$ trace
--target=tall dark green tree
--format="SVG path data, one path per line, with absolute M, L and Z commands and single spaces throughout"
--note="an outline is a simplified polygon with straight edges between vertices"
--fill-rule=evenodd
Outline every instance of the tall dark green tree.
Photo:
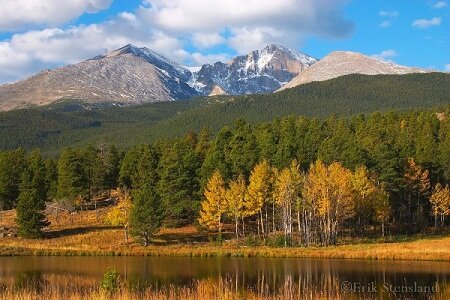
M 83 168 L 83 160 L 80 154 L 76 150 L 69 148 L 63 149 L 63 151 L 59 159 L 58 166 L 58 176 L 57 197 L 59 201 L 67 201 L 72 204 L 78 197 L 87 198 L 89 191 L 89 182 L 84 169 Z
M 56 199 L 57 192 L 58 178 L 58 168 L 57 164 L 54 159 L 50 158 L 49 158 L 45 160 L 45 182 L 47 193 L 47 198 L 52 199 Z
M 144 145 L 135 146 L 128 151 L 126 153 L 124 157 L 121 162 L 119 174 L 119 182 L 121 186 L 131 189 L 132 187 L 132 178 L 137 171 L 137 166 L 144 149 L 148 146 Z
M 18 149 L 13 151 L 3 152 L 0 155 L 0 209 L 11 209 L 15 206 L 17 198 L 19 194 L 19 187 L 22 173 L 25 167 L 25 153 L 23 149 Z
M 192 146 L 184 140 L 176 141 L 176 142 L 163 151 L 159 166 L 160 170 L 160 180 L 158 186 L 158 190 L 162 200 L 166 213 L 165 225 L 174 226 L 176 227 L 192 223 L 197 217 L 201 193 L 199 178 L 199 171 L 201 162 Z
M 150 184 L 146 184 L 133 191 L 133 207 L 130 216 L 130 233 L 134 236 L 146 246 L 150 244 L 150 238 L 159 231 L 164 218 L 164 211 L 161 199 L 155 189 Z
M 131 176 L 131 185 L 133 189 L 138 189 L 146 184 L 148 184 L 153 187 L 156 187 L 159 179 L 158 170 L 159 155 L 158 154 L 154 147 L 145 145 L 146 146 L 142 146 L 141 153 L 136 163 L 135 171 Z
M 105 157 L 104 164 L 104 187 L 110 189 L 116 188 L 118 186 L 120 171 L 120 165 L 122 156 L 120 152 L 115 145 L 111 145 L 107 150 Z
M 100 192 L 105 189 L 104 185 L 105 177 L 104 156 L 105 157 L 104 149 L 98 149 L 90 145 L 82 152 L 82 165 L 88 184 L 88 200 L 90 200 L 96 196 Z
M 32 187 L 38 191 L 38 195 L 40 199 L 46 200 L 47 198 L 48 189 L 46 183 L 46 173 L 47 171 L 45 167 L 45 163 L 41 155 L 40 150 L 36 149 L 31 152 L 27 157 L 26 166 L 30 174 L 31 178 L 31 183 Z
M 47 220 L 43 212 L 45 208 L 45 198 L 43 198 L 39 191 L 35 186 L 34 174 L 28 169 L 23 172 L 20 187 L 20 192 L 17 204 L 17 216 L 16 220 L 18 227 L 18 233 L 21 237 L 30 238 L 39 238 L 43 236 L 42 229 L 50 224 Z
M 227 180 L 232 178 L 231 166 L 229 161 L 226 159 L 229 155 L 230 149 L 230 142 L 233 136 L 233 132 L 231 131 L 229 127 L 223 127 L 218 133 L 210 149 L 206 155 L 203 164 L 201 168 L 201 186 L 205 187 L 208 180 L 215 170 L 219 170 L 223 178 Z
M 231 172 L 234 176 L 232 177 L 239 176 L 236 174 L 243 174 L 247 179 L 253 166 L 258 162 L 258 158 L 257 143 L 251 126 L 242 120 L 237 120 L 233 129 L 233 135 L 229 143 L 229 151 L 226 157 L 231 167 Z

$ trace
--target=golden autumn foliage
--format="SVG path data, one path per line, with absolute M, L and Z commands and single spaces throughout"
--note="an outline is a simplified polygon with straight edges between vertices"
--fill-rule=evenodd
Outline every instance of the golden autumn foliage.
M 105 219 L 105 223 L 109 224 L 113 226 L 122 226 L 127 227 L 129 222 L 130 213 L 132 208 L 131 196 L 130 196 L 128 191 L 118 189 L 118 203 L 114 208 L 110 210 Z
M 437 227 L 437 220 L 439 216 L 441 220 L 441 225 L 445 224 L 444 223 L 445 216 L 450 215 L 450 189 L 448 185 L 444 187 L 438 183 L 435 187 L 431 196 L 429 200 L 432 206 L 432 213 L 435 219 L 435 227 Z
M 124 229 L 125 241 L 128 245 L 128 231 L 131 211 L 133 207 L 130 194 L 127 190 L 117 189 L 118 203 L 112 210 L 110 210 L 105 219 L 105 223 L 114 226 L 122 226 Z
M 226 202 L 227 208 L 226 213 L 229 217 L 233 219 L 235 223 L 235 228 L 236 238 L 239 239 L 239 230 L 238 228 L 239 224 L 239 220 L 243 218 L 246 214 L 244 204 L 247 191 L 246 183 L 244 178 L 241 174 L 237 179 L 230 182 L 229 187 L 226 191 Z
M 316 211 L 320 229 L 320 239 L 322 244 L 327 245 L 336 243 L 338 232 L 343 221 L 350 218 L 355 214 L 354 207 L 354 201 L 352 185 L 352 175 L 351 171 L 345 168 L 339 163 L 333 163 L 327 166 L 320 160 L 312 164 L 306 178 L 303 196 L 310 200 L 314 206 L 313 210 Z
M 226 193 L 225 184 L 223 179 L 219 171 L 215 171 L 212 176 L 209 180 L 205 189 L 204 194 L 205 198 L 201 205 L 200 216 L 198 220 L 201 225 L 210 230 L 217 229 L 221 232 L 222 226 L 221 219 L 222 221 L 222 216 L 226 210 Z
M 249 179 L 249 183 L 248 188 L 245 204 L 246 210 L 249 215 L 254 215 L 259 212 L 260 212 L 263 206 L 268 199 L 271 198 L 272 172 L 270 164 L 265 160 L 264 161 L 256 165 L 252 171 Z

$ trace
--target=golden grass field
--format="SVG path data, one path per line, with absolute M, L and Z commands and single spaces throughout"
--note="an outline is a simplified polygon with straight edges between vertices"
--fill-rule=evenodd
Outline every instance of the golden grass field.
M 110 255 L 189 256 L 258 257 L 291 257 L 361 259 L 416 260 L 450 261 L 450 235 L 428 237 L 424 236 L 417 236 L 401 241 L 365 241 L 348 243 L 330 247 L 288 248 L 274 248 L 263 246 L 254 247 L 238 246 L 232 240 L 226 241 L 221 245 L 215 245 L 209 242 L 207 233 L 201 232 L 193 226 L 176 229 L 163 229 L 153 240 L 153 245 L 144 247 L 130 239 L 129 245 L 125 243 L 123 229 L 108 226 L 103 222 L 109 208 L 100 208 L 96 215 L 95 211 L 85 211 L 72 216 L 61 214 L 57 223 L 53 214 L 48 215 L 51 224 L 47 230 L 45 239 L 35 240 L 12 237 L 0 238 L 0 255 Z M 15 211 L 1 211 L 0 216 L 0 227 L 14 227 Z

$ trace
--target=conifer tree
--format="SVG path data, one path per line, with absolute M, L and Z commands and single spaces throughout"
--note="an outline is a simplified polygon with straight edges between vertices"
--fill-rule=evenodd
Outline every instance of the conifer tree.
M 25 153 L 23 149 L 19 149 L 12 151 L 2 152 L 0 155 L 0 209 L 11 209 L 15 206 L 17 198 L 19 194 L 19 187 L 21 179 L 21 175 L 25 167 Z
M 104 163 L 104 187 L 110 189 L 116 188 L 118 186 L 120 171 L 121 154 L 115 146 L 116 145 L 111 145 L 107 150 Z
M 33 180 L 33 175 L 29 170 L 25 170 L 22 175 L 22 179 L 20 187 L 20 192 L 17 204 L 17 217 L 16 221 L 18 225 L 18 233 L 21 237 L 30 238 L 39 238 L 43 236 L 42 229 L 50 224 L 46 218 L 42 211 L 45 209 L 45 200 L 34 185 Z
M 82 160 L 76 150 L 68 148 L 63 150 L 58 163 L 58 175 L 57 198 L 61 201 L 67 201 L 73 204 L 76 198 L 83 198 L 87 196 L 89 191 L 89 183 L 83 168 Z
M 164 219 L 164 211 L 161 199 L 153 187 L 149 184 L 146 184 L 141 187 L 133 191 L 133 207 L 130 214 L 130 224 L 131 234 L 134 236 L 144 244 L 144 246 L 148 246 L 150 242 L 150 238 L 156 233 L 158 232 Z

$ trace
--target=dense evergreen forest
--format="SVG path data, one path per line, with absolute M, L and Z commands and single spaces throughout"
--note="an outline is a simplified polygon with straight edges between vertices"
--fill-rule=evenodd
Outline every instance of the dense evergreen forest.
M 17 208 L 20 233 L 24 236 L 38 237 L 46 222 L 42 213 L 43 203 L 50 201 L 70 209 L 76 209 L 100 194 L 119 188 L 121 196 L 118 207 L 111 218 L 113 223 L 125 225 L 135 237 L 148 244 L 152 235 L 162 226 L 173 227 L 196 223 L 206 229 L 221 232 L 223 228 L 235 232 L 237 238 L 252 237 L 259 243 L 270 243 L 274 238 L 280 238 L 285 245 L 335 244 L 341 235 L 364 236 L 419 232 L 429 226 L 448 226 L 447 216 L 450 212 L 450 120 L 448 111 L 438 114 L 429 111 L 376 113 L 343 118 L 334 115 L 324 119 L 290 116 L 255 125 L 240 119 L 231 126 L 224 126 L 215 134 L 206 129 L 189 133 L 180 138 L 135 146 L 124 152 L 113 145 L 89 146 L 80 149 L 65 148 L 57 158 L 43 158 L 38 149 L 30 152 L 20 149 L 0 152 L 0 208 L 5 209 Z M 20 220 L 20 215 L 33 216 L 33 225 Z M 287 93 L 298 93 L 302 90 L 292 90 Z
M 151 143 L 164 139 L 178 138 L 190 131 L 199 131 L 203 128 L 209 128 L 212 133 L 217 133 L 222 127 L 233 123 L 238 117 L 253 125 L 270 121 L 277 117 L 296 115 L 324 118 L 333 113 L 339 116 L 349 116 L 360 113 L 371 113 L 376 111 L 403 110 L 426 108 L 447 107 L 450 102 L 450 75 L 443 73 L 426 74 L 365 76 L 361 75 L 350 75 L 323 82 L 312 83 L 270 95 L 222 96 L 164 103 L 158 103 L 134 107 L 93 108 L 85 109 L 85 105 L 78 103 L 70 103 L 64 102 L 46 107 L 0 113 L 0 150 L 12 150 L 19 147 L 29 150 L 39 147 L 44 154 L 56 156 L 66 147 L 84 147 L 88 145 L 115 144 L 122 149 L 128 149 L 136 144 Z

